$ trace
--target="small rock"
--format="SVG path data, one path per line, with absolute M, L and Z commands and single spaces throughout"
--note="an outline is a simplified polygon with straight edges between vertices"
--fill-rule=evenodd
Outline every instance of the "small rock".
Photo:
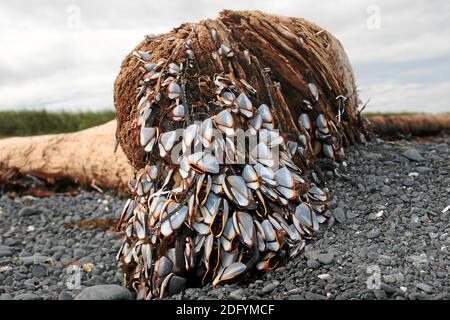
M 348 219 L 353 219 L 358 217 L 359 215 L 359 214 L 353 211 L 348 211 L 346 215 Z
M 32 293 L 23 293 L 25 294 L 20 294 L 15 296 L 13 300 L 40 300 L 40 297 Z
M 58 299 L 59 300 L 73 300 L 73 296 L 71 294 L 66 291 L 63 291 L 59 294 Z
M 76 259 L 79 259 L 86 255 L 86 251 L 80 248 L 75 248 L 77 249 L 74 249 L 73 257 Z
M 19 217 L 25 217 L 35 215 L 42 213 L 42 209 L 36 206 L 30 206 L 28 207 L 24 207 L 21 209 L 20 209 L 18 213 Z
M 381 154 L 377 153 L 369 153 L 365 155 L 366 158 L 372 160 L 379 160 L 385 157 Z
M 242 289 L 237 289 L 239 290 L 232 291 L 229 296 L 231 299 L 238 300 L 242 300 L 245 296 L 245 291 Z
M 426 167 L 420 166 L 422 167 L 415 167 L 416 172 L 418 172 L 420 174 L 426 174 L 431 172 L 434 170 L 431 168 Z
M 397 290 L 393 286 L 383 283 L 381 283 L 380 288 L 386 292 L 387 293 L 391 294 L 396 292 Z
M 318 278 L 322 280 L 327 280 L 327 281 L 333 278 L 332 277 L 330 274 L 321 274 L 317 276 L 319 277 Z
M 0 258 L 7 257 L 9 257 L 13 255 L 13 252 L 11 250 L 3 249 L 0 248 Z
M 305 292 L 305 296 L 306 300 L 325 300 L 326 298 L 325 296 L 315 293 L 309 292 Z
M 290 295 L 288 298 L 288 300 L 305 300 L 305 297 L 301 296 L 303 295 L 297 294 L 293 294 L 295 295 Z
M 37 264 L 44 263 L 52 259 L 46 256 L 43 256 L 36 254 L 35 255 L 26 257 L 20 257 L 20 261 L 25 265 Z
M 318 255 L 318 261 L 321 263 L 326 265 L 332 263 L 332 262 L 334 258 L 334 254 L 331 252 L 325 252 L 327 253 L 322 253 Z
M 131 292 L 127 289 L 118 285 L 98 285 L 96 286 L 88 287 L 81 291 L 81 293 L 77 295 L 76 300 L 131 300 L 132 296 Z
M 264 293 L 269 293 L 273 291 L 278 285 L 274 283 L 270 283 L 272 284 L 269 284 L 263 287 L 261 291 Z
M 417 150 L 413 148 L 410 148 L 404 152 L 403 155 L 408 159 L 412 161 L 419 162 L 424 160 L 424 159 L 421 155 Z
M 397 277 L 394 275 L 383 275 L 383 278 L 386 283 L 395 283 L 397 281 Z
M 318 269 L 320 267 L 320 263 L 319 262 L 315 260 L 310 259 L 308 260 L 307 261 L 307 266 L 312 269 Z
M 345 223 L 346 219 L 346 215 L 344 210 L 341 207 L 337 207 L 333 212 L 333 214 L 336 219 L 339 223 Z
M 411 219 L 409 223 L 408 224 L 408 228 L 410 228 L 410 229 L 419 227 L 421 225 L 420 218 L 415 214 L 414 213 L 411 217 Z
M 35 264 L 32 269 L 31 272 L 33 276 L 37 278 L 41 278 L 47 275 L 48 271 L 48 269 L 47 265 L 43 264 Z
M 384 290 L 380 289 L 374 289 L 373 292 L 375 296 L 378 300 L 383 300 L 387 299 L 387 296 Z
M 318 258 L 319 252 L 316 250 L 309 250 L 305 249 L 304 254 L 305 257 L 310 260 L 317 260 Z
M 373 228 L 375 229 L 370 230 L 366 235 L 368 239 L 373 239 L 379 237 L 380 233 L 380 232 L 377 228 Z
M 431 293 L 433 289 L 432 288 L 430 285 L 423 283 L 418 283 L 417 282 L 416 287 L 419 289 L 427 293 Z

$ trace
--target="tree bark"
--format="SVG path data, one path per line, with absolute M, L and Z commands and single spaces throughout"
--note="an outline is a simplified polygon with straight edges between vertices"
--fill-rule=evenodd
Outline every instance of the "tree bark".
M 120 148 L 114 154 L 114 136 L 116 121 L 112 121 L 104 125 L 74 133 L 28 137 L 19 137 L 0 140 L 0 180 L 6 180 L 8 175 L 16 172 L 23 175 L 29 174 L 51 182 L 63 179 L 82 184 L 89 184 L 93 183 L 97 186 L 115 190 L 124 189 L 133 173 L 132 168 Z
M 282 17 L 254 11 L 232 11 L 226 10 L 216 19 L 184 24 L 168 33 L 153 39 L 146 38 L 133 51 L 146 51 L 152 54 L 151 61 L 155 62 L 162 58 L 169 62 L 186 64 L 187 58 L 185 46 L 186 41 L 190 41 L 195 60 L 195 72 L 186 76 L 186 97 L 189 104 L 195 106 L 196 112 L 204 112 L 206 103 L 214 98 L 213 75 L 222 74 L 230 77 L 240 84 L 240 80 L 246 80 L 257 92 L 257 100 L 271 107 L 278 127 L 286 136 L 297 137 L 301 130 L 297 122 L 300 113 L 308 113 L 314 122 L 318 114 L 323 114 L 334 123 L 344 146 L 358 142 L 361 133 L 365 133 L 366 124 L 358 112 L 358 99 L 353 72 L 347 57 L 339 41 L 328 32 L 318 26 L 303 19 Z M 142 71 L 139 67 L 141 63 L 131 52 L 123 62 L 115 84 L 114 98 L 118 122 L 117 136 L 124 152 L 136 170 L 143 168 L 152 155 L 146 153 L 139 142 L 140 127 L 137 94 L 141 85 Z M 310 109 L 302 100 L 311 100 L 311 93 L 308 85 L 313 83 L 319 90 L 319 100 Z M 160 123 L 166 115 L 168 102 L 164 100 L 158 103 L 160 112 L 152 115 L 155 123 Z M 233 50 L 234 55 L 231 59 L 219 54 L 217 58 L 213 56 L 222 43 Z M 338 96 L 346 96 L 345 104 L 340 106 Z M 317 153 L 309 152 L 309 159 L 312 164 Z M 217 42 L 211 35 L 213 29 L 217 34 Z M 339 108 L 346 111 L 339 117 Z M 319 142 L 312 137 L 313 146 Z M 164 123 L 160 129 L 165 132 Z M 162 78 L 156 85 L 160 85 Z

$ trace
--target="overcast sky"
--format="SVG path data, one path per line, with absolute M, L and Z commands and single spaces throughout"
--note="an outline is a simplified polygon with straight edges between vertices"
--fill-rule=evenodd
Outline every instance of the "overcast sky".
M 396 111 L 437 112 L 450 111 L 450 0 L 420 1 L 335 0 L 331 1 L 305 0 L 216 0 L 204 1 L 171 0 L 167 1 L 139 0 L 128 1 L 112 0 L 37 0 L 33 1 L 25 0 L 8 1 L 2 0 L 0 4 L 0 110 L 15 109 L 31 109 L 66 110 L 71 111 L 113 108 L 113 84 L 123 58 L 146 34 L 166 32 L 184 22 L 193 22 L 206 18 L 215 18 L 221 9 L 256 9 L 271 13 L 307 18 L 330 31 L 341 41 L 349 56 L 355 72 L 362 100 L 371 99 L 367 111 Z

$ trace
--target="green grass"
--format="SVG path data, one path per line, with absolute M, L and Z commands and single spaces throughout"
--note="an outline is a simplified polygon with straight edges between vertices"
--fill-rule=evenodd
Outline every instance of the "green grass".
M 47 134 L 63 133 L 74 132 L 102 124 L 114 119 L 115 115 L 113 111 L 87 112 L 74 113 L 66 112 L 29 111 L 4 111 L 0 113 L 0 138 L 16 136 L 27 136 Z

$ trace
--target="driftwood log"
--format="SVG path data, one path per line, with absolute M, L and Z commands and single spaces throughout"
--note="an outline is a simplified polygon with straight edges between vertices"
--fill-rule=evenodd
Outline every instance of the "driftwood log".
M 221 12 L 217 19 L 184 24 L 168 33 L 155 38 L 143 40 L 133 51 L 148 51 L 152 53 L 152 62 L 162 58 L 178 64 L 186 62 L 185 41 L 189 39 L 195 57 L 197 72 L 189 77 L 186 85 L 187 99 L 189 103 L 202 101 L 206 104 L 214 97 L 213 78 L 214 74 L 224 74 L 237 80 L 244 79 L 258 92 L 257 99 L 273 108 L 278 126 L 287 135 L 298 136 L 300 130 L 297 121 L 300 114 L 306 112 L 314 119 L 322 112 L 335 123 L 342 137 L 344 145 L 351 145 L 358 141 L 361 133 L 365 131 L 365 125 L 358 111 L 358 100 L 353 71 L 344 50 L 339 41 L 324 29 L 303 19 L 283 17 L 265 14 L 255 11 L 226 11 Z M 142 76 L 139 62 L 131 52 L 123 62 L 115 86 L 114 98 L 118 123 L 117 136 L 124 152 L 135 168 L 140 169 L 145 165 L 148 155 L 139 143 L 140 126 L 138 102 L 136 98 Z M 227 45 L 234 51 L 234 58 L 230 60 L 225 57 L 212 55 L 217 49 L 218 43 Z M 311 82 L 317 86 L 320 99 L 312 108 L 302 101 L 310 99 L 311 93 L 308 86 Z M 338 117 L 340 100 L 339 96 L 344 97 L 342 116 Z M 163 116 L 169 106 L 162 104 L 159 116 Z M 210 32 L 216 30 L 217 43 L 212 37 Z M 195 110 L 204 111 L 205 106 L 198 105 Z
M 385 115 L 371 116 L 368 120 L 370 123 L 370 127 L 373 132 L 374 133 L 380 136 L 394 138 L 404 136 L 431 136 L 447 132 L 450 132 L 450 114 L 431 115 L 421 114 L 415 115 L 392 115 L 394 116 Z
M 99 187 L 115 190 L 124 190 L 126 185 L 133 173 L 132 169 L 120 148 L 114 154 L 114 134 L 116 127 L 116 121 L 112 121 L 104 125 L 74 133 L 28 137 L 17 137 L 0 140 L 0 182 L 6 183 L 10 180 L 15 178 L 16 174 L 23 175 L 31 175 L 50 182 L 61 180 L 69 180 L 82 185 L 89 185 L 93 184 Z

